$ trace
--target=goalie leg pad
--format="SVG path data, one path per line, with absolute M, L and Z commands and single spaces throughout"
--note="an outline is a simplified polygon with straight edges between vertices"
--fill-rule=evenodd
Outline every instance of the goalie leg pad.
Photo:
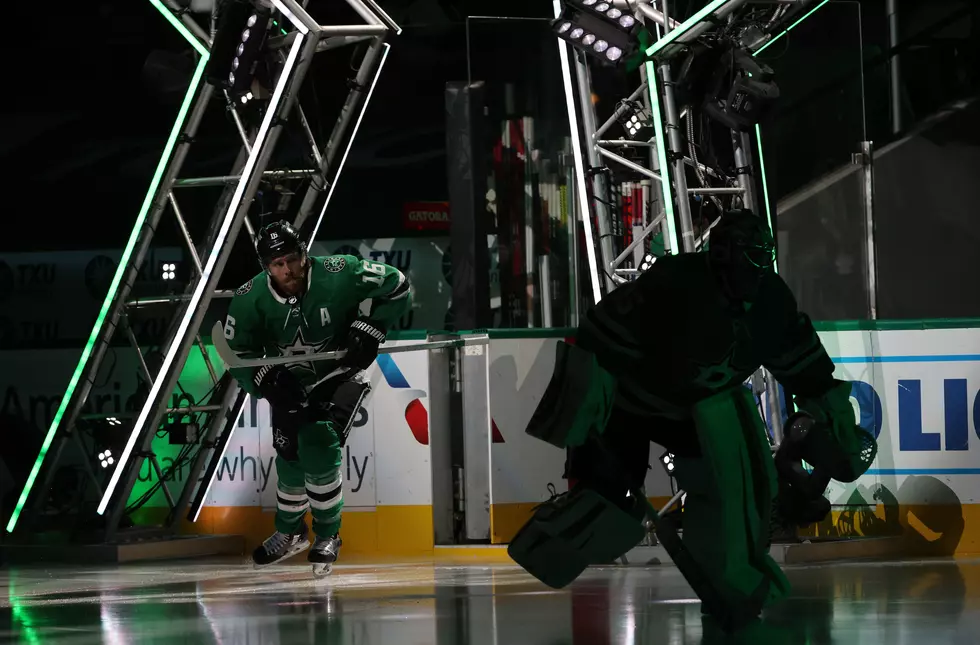
M 532 517 L 518 532 L 508 547 L 509 556 L 529 573 L 548 586 L 557 589 L 565 587 L 577 578 L 587 566 L 594 564 L 609 564 L 640 542 L 646 533 L 641 521 L 644 508 L 637 506 L 639 515 L 631 515 L 589 488 L 579 486 L 568 493 L 559 496 L 539 506 Z
M 739 387 L 703 400 L 692 410 L 702 454 L 701 458 L 676 458 L 675 474 L 679 487 L 687 492 L 683 520 L 684 561 L 674 561 L 704 603 L 705 609 L 725 625 L 741 624 L 758 616 L 763 607 L 788 593 L 789 582 L 768 553 L 770 510 L 776 491 L 776 477 L 765 432 L 750 393 Z
M 528 434 L 559 448 L 581 446 L 592 433 L 601 434 L 604 430 L 612 410 L 615 393 L 615 379 L 599 366 L 593 354 L 576 346 L 558 341 L 556 348 L 556 364 L 551 380 L 526 429 Z

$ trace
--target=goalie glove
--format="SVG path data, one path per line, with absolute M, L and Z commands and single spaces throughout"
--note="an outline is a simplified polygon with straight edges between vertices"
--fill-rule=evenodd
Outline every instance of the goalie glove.
M 835 380 L 834 386 L 818 396 L 796 397 L 797 406 L 814 419 L 815 425 L 804 437 L 801 446 L 800 456 L 808 463 L 839 481 L 845 483 L 853 482 L 869 468 L 877 454 L 877 442 L 872 432 L 857 425 L 853 408 L 850 402 L 851 383 Z
M 343 361 L 345 365 L 362 370 L 367 369 L 377 357 L 380 344 L 384 343 L 386 339 L 386 331 L 377 323 L 364 318 L 359 318 L 352 323 L 348 333 L 346 348 L 347 353 Z

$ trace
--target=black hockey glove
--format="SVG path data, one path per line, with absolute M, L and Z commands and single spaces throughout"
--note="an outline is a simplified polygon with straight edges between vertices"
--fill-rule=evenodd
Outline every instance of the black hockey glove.
M 379 324 L 364 318 L 359 318 L 352 323 L 348 333 L 346 348 L 347 353 L 343 361 L 345 365 L 362 370 L 367 369 L 377 359 L 379 346 L 386 340 L 386 332 Z
M 264 366 L 258 369 L 254 377 L 254 381 L 262 398 L 266 399 L 272 408 L 280 412 L 297 413 L 306 407 L 306 390 L 298 378 L 285 366 L 280 365 L 276 366 Z

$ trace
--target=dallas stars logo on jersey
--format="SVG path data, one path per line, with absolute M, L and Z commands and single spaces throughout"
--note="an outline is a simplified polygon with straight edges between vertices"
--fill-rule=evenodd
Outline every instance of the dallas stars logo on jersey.
M 306 357 L 339 348 L 348 334 L 352 322 L 360 315 L 367 315 L 380 326 L 388 328 L 411 308 L 411 289 L 405 276 L 396 267 L 348 255 L 311 256 L 306 289 L 303 294 L 285 295 L 277 291 L 269 274 L 259 274 L 233 297 L 226 320 L 225 335 L 231 349 L 244 359 L 272 355 L 299 356 L 301 362 L 291 364 L 290 368 L 307 387 L 335 373 L 340 364 L 333 360 L 306 361 Z M 235 378 L 252 394 L 256 394 L 253 381 L 254 368 L 234 371 Z
M 303 325 L 299 325 L 296 330 L 291 344 L 277 345 L 278 350 L 282 356 L 309 355 L 323 351 L 332 337 L 329 337 L 320 342 L 307 342 L 303 332 Z M 316 372 L 312 361 L 303 363 L 297 363 L 290 366 L 290 370 L 302 370 L 312 372 Z
M 323 263 L 324 267 L 328 272 L 335 273 L 341 272 L 346 266 L 346 260 L 340 256 L 331 256 L 324 259 Z

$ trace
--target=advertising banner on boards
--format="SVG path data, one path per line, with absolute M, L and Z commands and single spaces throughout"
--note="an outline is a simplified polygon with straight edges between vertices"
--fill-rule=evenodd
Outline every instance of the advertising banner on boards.
M 901 503 L 934 503 L 937 490 L 950 490 L 943 502 L 976 503 L 980 500 L 980 334 L 971 329 L 940 329 L 936 330 L 820 332 L 820 337 L 836 365 L 835 377 L 851 382 L 855 420 L 876 434 L 879 445 L 878 457 L 869 472 L 853 484 L 832 483 L 827 493 L 833 504 L 874 504 L 882 486 L 891 492 L 902 491 Z M 540 502 L 549 498 L 548 483 L 563 491 L 564 453 L 524 434 L 524 429 L 545 389 L 553 368 L 555 339 L 503 339 L 491 341 L 491 414 L 501 440 L 492 446 L 493 464 L 492 492 L 494 503 Z M 649 496 L 670 496 L 670 482 L 657 460 L 662 449 L 652 444 L 646 487 Z M 912 477 L 918 485 L 906 485 Z
M 111 282 L 122 253 L 121 249 L 93 250 L 35 253 L 0 253 L 0 349 L 63 347 L 76 343 L 80 349 L 88 337 Z M 167 284 L 162 278 L 162 264 L 169 263 L 180 264 L 183 260 L 183 250 L 176 247 L 151 248 L 134 285 L 134 291 L 149 290 L 158 295 L 167 291 Z M 167 321 L 143 314 L 133 322 L 134 331 L 140 338 L 156 334 Z
M 878 436 L 879 454 L 871 470 L 854 484 L 833 483 L 827 493 L 834 504 L 874 504 L 882 488 L 900 497 L 900 503 L 977 503 L 980 499 L 980 334 L 970 329 L 820 332 L 821 337 L 837 367 L 837 377 L 851 382 L 855 419 Z M 345 497 L 348 508 L 432 503 L 428 434 L 428 356 L 424 351 L 385 356 L 369 369 L 375 391 L 358 416 L 344 458 Z M 556 338 L 491 339 L 490 411 L 494 428 L 492 449 L 492 503 L 537 503 L 549 497 L 549 483 L 562 492 L 564 453 L 526 435 L 524 429 L 552 374 Z M 273 506 L 275 474 L 268 410 L 263 402 L 249 401 L 219 468 L 207 503 L 218 506 Z M 73 350 L 0 351 L 0 412 L 29 420 L 41 432 L 46 430 L 79 355 Z M 89 412 L 122 413 L 134 391 L 138 366 L 133 352 L 114 348 L 89 400 Z M 180 383 L 197 397 L 210 389 L 210 379 L 200 357 L 194 353 Z M 669 481 L 657 462 L 658 446 L 652 446 L 646 492 L 652 496 L 670 495 Z M 176 452 L 164 435 L 153 444 L 165 470 Z M 154 476 L 145 465 L 139 480 L 148 487 Z M 165 504 L 159 493 L 150 504 Z
M 412 352 L 380 357 L 367 371 L 374 390 L 358 414 L 344 453 L 345 504 L 350 508 L 372 508 L 378 505 L 423 505 L 431 503 L 428 437 L 428 357 L 426 352 Z M 275 507 L 275 457 L 268 405 L 263 401 L 249 398 L 216 473 L 206 504 L 218 506 L 252 506 Z M 63 394 L 57 384 L 67 384 L 78 357 L 77 352 L 65 350 L 0 351 L 0 372 L 3 376 L 1 412 L 30 420 L 39 433 L 46 432 Z M 93 388 L 86 412 L 123 416 L 133 411 L 138 362 L 135 353 L 127 348 L 114 348 Z M 202 357 L 193 351 L 181 378 L 181 387 L 196 399 L 206 394 L 212 385 Z M 164 472 L 171 470 L 182 446 L 169 444 L 168 436 L 161 432 L 152 445 Z M 148 461 L 143 461 L 131 499 L 136 499 L 156 482 L 156 475 Z M 176 487 L 184 485 L 188 466 L 174 468 L 170 478 Z M 163 492 L 156 491 L 147 506 L 166 506 Z M 73 458 L 90 458 L 95 464 L 96 448 L 89 456 L 65 454 Z M 221 362 L 211 347 L 212 364 L 220 368 Z M 123 443 L 129 425 L 118 426 Z M 420 341 L 391 341 L 394 345 Z M 72 466 L 70 458 L 63 465 Z

